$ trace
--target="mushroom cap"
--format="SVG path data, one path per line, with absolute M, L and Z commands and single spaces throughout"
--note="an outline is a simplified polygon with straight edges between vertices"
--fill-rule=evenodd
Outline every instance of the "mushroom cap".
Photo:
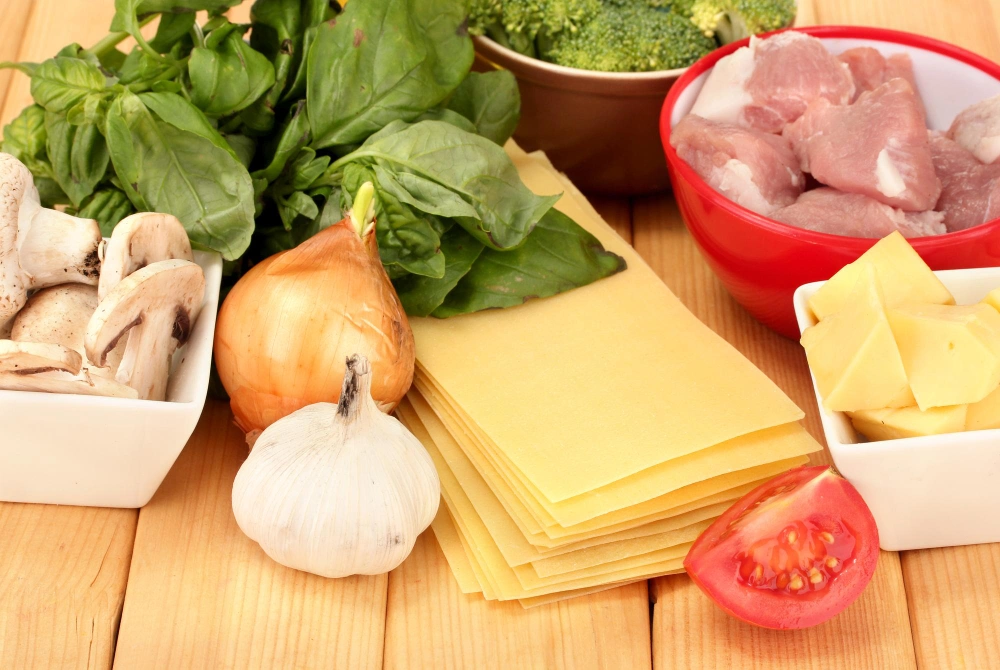
M 93 370 L 84 366 L 78 374 L 74 375 L 64 371 L 48 371 L 25 375 L 0 372 L 0 389 L 7 390 L 44 392 L 137 399 L 139 394 L 130 387 L 111 379 L 93 374 Z
M 90 285 L 71 283 L 45 288 L 33 294 L 15 318 L 10 339 L 22 342 L 36 342 L 60 344 L 84 354 L 84 337 L 88 323 L 98 304 L 96 288 Z
M 17 250 L 18 220 L 20 205 L 26 192 L 34 189 L 31 174 L 19 160 L 7 153 L 0 153 L 0 326 L 6 324 L 23 306 L 27 298 L 26 278 L 20 264 Z
M 6 373 L 23 376 L 56 370 L 68 372 L 75 375 L 82 369 L 83 360 L 80 353 L 59 344 L 27 342 L 15 342 L 11 340 L 0 340 L 0 373 Z
M 181 222 L 174 215 L 152 212 L 141 212 L 129 216 L 119 222 L 114 229 L 105 249 L 98 288 L 98 294 L 101 300 L 123 279 L 135 271 L 152 263 L 164 260 L 175 259 L 194 260 L 188 235 Z
M 205 285 L 204 273 L 198 264 L 180 258 L 155 262 L 134 272 L 114 287 L 100 303 L 89 323 L 85 338 L 85 348 L 88 359 L 103 367 L 109 354 L 125 334 L 129 334 L 128 343 L 115 379 L 137 390 L 141 398 L 158 399 L 165 397 L 167 379 L 173 352 L 187 341 L 203 301 Z
M 42 208 L 38 202 L 37 192 L 33 187 L 30 194 L 25 198 L 20 209 L 18 239 L 18 260 L 25 275 L 28 288 L 41 288 L 70 282 L 94 285 L 98 283 L 101 265 L 100 250 L 103 241 L 98 222 L 93 219 L 83 219 L 55 210 Z

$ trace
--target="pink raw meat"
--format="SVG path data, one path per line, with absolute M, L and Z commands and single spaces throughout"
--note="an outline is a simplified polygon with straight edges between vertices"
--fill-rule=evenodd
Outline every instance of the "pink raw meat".
M 948 132 L 949 137 L 974 154 L 977 159 L 984 163 L 994 163 L 1000 155 L 1000 95 L 980 101 L 963 110 L 954 120 Z
M 919 92 L 914 75 L 912 61 L 909 55 L 904 53 L 894 54 L 886 58 L 876 49 L 869 47 L 858 47 L 842 52 L 837 59 L 846 64 L 850 70 L 855 86 L 854 100 L 866 91 L 871 91 L 894 78 L 899 77 L 905 79 L 917 94 L 918 100 L 920 99 Z M 924 105 L 920 100 L 921 111 Z
M 946 232 L 942 214 L 938 212 L 907 213 L 861 194 L 841 192 L 828 186 L 803 193 L 795 203 L 772 214 L 771 218 L 799 228 L 837 235 L 867 238 L 881 238 L 897 230 L 909 238 L 942 234 Z
M 853 105 L 836 106 L 824 99 L 813 101 L 804 115 L 786 128 L 783 134 L 791 141 L 805 171 L 809 172 L 821 183 L 844 191 L 863 194 L 906 211 L 925 211 L 933 209 L 941 189 L 931 158 L 925 121 L 915 92 L 904 79 L 896 78 L 872 91 L 863 93 Z
M 786 124 L 798 118 L 813 100 L 825 99 L 835 104 L 846 104 L 853 98 L 854 84 L 848 68 L 829 53 L 820 40 L 796 31 L 787 31 L 762 40 L 751 36 L 750 46 L 741 48 L 716 63 L 691 111 L 713 121 L 736 123 L 772 133 L 780 133 Z
M 680 157 L 692 167 L 712 188 L 743 207 L 765 215 L 794 202 L 804 188 L 805 181 L 788 141 L 780 136 L 745 128 L 734 124 L 713 122 L 690 113 L 671 130 L 671 143 Z
M 930 146 L 935 167 L 942 184 L 942 191 L 936 209 L 944 214 L 944 222 L 949 232 L 964 230 L 1000 217 L 1000 163 L 983 164 L 971 153 L 951 139 L 936 133 L 931 133 Z

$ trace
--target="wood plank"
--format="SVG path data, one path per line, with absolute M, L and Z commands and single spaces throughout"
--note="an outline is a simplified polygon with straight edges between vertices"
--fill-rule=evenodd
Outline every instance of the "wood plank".
M 621 668 L 638 669 L 650 666 L 650 650 L 647 582 L 642 582 L 603 592 L 526 610 L 517 602 L 488 602 L 479 594 L 462 594 L 431 532 L 422 534 L 409 558 L 390 575 L 385 644 L 385 669 L 456 669 L 475 668 L 479 670 L 517 668 Z
M 135 511 L 0 503 L 0 622 L 0 668 L 111 668 L 115 635 L 121 611 L 136 521 Z
M 8 0 L 0 14 L 0 62 L 17 60 L 21 46 L 31 14 L 34 8 L 34 0 Z M 14 71 L 10 70 L 0 70 L 0 109 L 2 109 Z
M 232 482 L 247 453 L 243 435 L 234 425 L 226 404 L 210 400 L 195 433 L 159 491 L 140 513 L 114 667 L 124 669 L 149 667 L 264 668 L 381 668 L 387 576 L 328 579 L 282 567 L 269 559 L 257 545 L 242 534 L 233 517 L 231 506 Z
M 109 668 L 112 662 L 114 642 L 122 607 L 137 516 L 136 511 L 0 503 L 0 606 L 0 668 Z M 111 18 L 104 19 L 100 9 L 73 2 L 70 6 L 51 0 L 7 0 L 0 15 L 0 60 L 37 60 L 48 56 L 73 39 L 100 38 Z M 0 101 L 3 124 L 31 102 L 25 75 L 0 70 Z
M 844 613 L 822 626 L 793 633 L 776 633 L 744 624 L 718 610 L 686 576 L 655 579 L 651 587 L 654 604 L 652 636 L 654 667 L 658 670 L 730 667 L 743 668 L 874 668 L 914 668 L 915 661 L 898 555 L 883 551 L 875 577 L 860 599 Z M 822 441 L 817 411 L 804 356 L 797 343 L 777 335 L 755 322 L 730 296 L 706 264 L 684 226 L 674 201 L 667 195 L 638 200 L 633 206 L 633 244 L 681 300 L 699 317 L 769 375 L 807 414 L 806 424 L 812 434 Z M 830 462 L 826 452 L 813 460 Z
M 969 669 L 995 667 L 1000 657 L 1000 619 L 996 616 L 1000 609 L 1000 544 L 993 544 L 903 552 L 902 563 L 918 664 L 922 669 L 944 668 Z

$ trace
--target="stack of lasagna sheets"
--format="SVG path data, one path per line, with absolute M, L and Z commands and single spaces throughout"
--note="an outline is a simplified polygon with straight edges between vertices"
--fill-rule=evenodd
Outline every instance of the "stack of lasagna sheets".
M 565 193 L 557 206 L 627 261 L 628 270 L 582 288 L 520 306 L 446 319 L 412 319 L 418 355 L 415 383 L 397 415 L 429 450 L 441 477 L 443 504 L 432 528 L 463 591 L 532 606 L 682 570 L 682 561 L 693 540 L 736 499 L 760 483 L 807 461 L 807 454 L 821 449 L 799 423 L 804 414 L 765 375 L 692 315 L 636 253 L 601 218 L 577 190 L 542 156 L 508 147 L 525 183 L 537 193 Z

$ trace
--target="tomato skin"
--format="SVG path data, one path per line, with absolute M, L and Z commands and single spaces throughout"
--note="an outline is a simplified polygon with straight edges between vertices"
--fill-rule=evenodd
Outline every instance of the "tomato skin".
M 772 629 L 796 629 L 814 626 L 831 618 L 851 604 L 867 586 L 875 570 L 879 553 L 878 531 L 873 516 L 855 488 L 825 465 L 796 468 L 758 487 L 738 501 L 697 538 L 684 561 L 685 569 L 698 586 L 724 611 L 751 624 Z

